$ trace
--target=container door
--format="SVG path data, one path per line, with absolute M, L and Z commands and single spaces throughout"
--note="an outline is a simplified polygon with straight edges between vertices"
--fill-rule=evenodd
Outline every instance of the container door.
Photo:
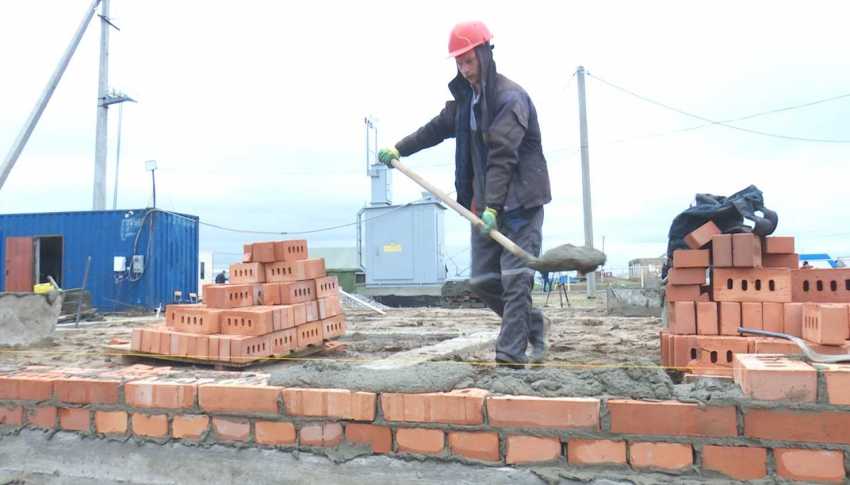
M 10 292 L 33 292 L 33 239 L 30 237 L 6 237 L 5 256 L 5 291 Z

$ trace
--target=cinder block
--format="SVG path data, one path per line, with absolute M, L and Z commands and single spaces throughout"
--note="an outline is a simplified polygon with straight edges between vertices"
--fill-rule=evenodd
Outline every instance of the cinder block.
M 198 305 L 166 305 L 166 322 L 169 327 L 174 329 L 179 332 L 205 334 L 215 334 L 220 332 L 220 318 L 221 310 Z M 166 353 L 162 347 L 160 344 L 160 353 Z
M 280 261 L 267 264 L 265 270 L 265 277 L 267 282 L 293 282 L 305 279 L 305 266 L 303 261 Z
M 715 268 L 712 273 L 713 301 L 764 302 L 792 302 L 791 279 L 791 270 L 775 268 L 747 269 L 731 269 Z
M 721 233 L 720 229 L 711 221 L 709 221 L 684 237 L 684 243 L 691 249 L 700 249 L 708 244 L 712 241 L 712 236 Z
M 275 243 L 274 249 L 276 261 L 297 261 L 307 259 L 308 255 L 307 244 L 306 240 L 289 240 L 285 241 L 279 241 Z
M 262 283 L 266 281 L 264 263 L 252 262 L 250 263 L 234 263 L 230 265 L 229 282 L 231 284 L 247 284 Z
M 225 309 L 250 306 L 254 305 L 255 288 L 254 285 L 205 285 L 203 291 L 204 301 L 208 308 L 216 308 Z
M 704 269 L 710 266 L 710 250 L 694 250 L 678 249 L 673 251 L 673 268 L 702 268 Z
M 773 255 L 790 254 L 795 253 L 795 240 L 793 236 L 767 236 L 764 240 L 764 253 Z
M 848 310 L 846 304 L 816 303 L 806 303 L 803 307 L 803 338 L 811 342 L 826 345 L 843 345 L 850 335 L 850 327 L 848 323 Z
M 739 354 L 735 356 L 734 369 L 735 379 L 746 396 L 756 400 L 802 402 L 815 402 L 817 398 L 817 371 L 809 365 L 800 361 L 791 360 L 782 355 L 772 354 Z
M 706 272 L 704 268 L 671 268 L 668 273 L 668 284 L 677 285 L 702 285 L 706 283 Z
M 732 234 L 719 234 L 712 237 L 712 266 L 718 268 L 729 267 L 733 267 L 733 261 Z
M 718 302 L 719 324 L 719 330 L 721 335 L 738 336 L 738 328 L 741 327 L 741 304 L 737 302 Z
M 821 269 L 795 270 L 791 272 L 792 278 L 792 301 L 799 302 L 846 303 L 850 303 L 850 268 L 838 268 L 834 269 Z
M 743 268 L 758 268 L 762 266 L 762 250 L 761 239 L 756 235 L 749 233 L 732 234 L 733 256 L 733 266 Z
M 764 324 L 763 307 L 762 303 L 754 302 L 743 302 L 741 305 L 741 314 L 742 326 L 745 328 L 760 329 L 764 329 Z
M 767 268 L 786 268 L 794 270 L 799 269 L 799 254 L 763 254 L 763 266 Z
M 696 302 L 696 319 L 697 333 L 701 335 L 718 335 L 719 331 L 717 302 Z
M 763 312 L 762 310 L 763 318 L 763 328 L 766 330 L 781 333 L 784 331 L 784 303 L 766 302 L 762 304 Z
M 668 330 L 671 334 L 684 335 L 697 334 L 696 319 L 696 303 L 692 301 L 677 301 L 671 302 L 668 308 Z

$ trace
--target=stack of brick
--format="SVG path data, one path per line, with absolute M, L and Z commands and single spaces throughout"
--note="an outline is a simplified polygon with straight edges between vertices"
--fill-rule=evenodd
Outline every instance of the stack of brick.
M 685 241 L 689 248 L 674 251 L 666 289 L 667 329 L 661 333 L 662 364 L 666 366 L 678 368 L 702 374 L 731 376 L 735 355 L 751 353 L 799 353 L 795 344 L 782 340 L 738 335 L 738 327 L 768 330 L 806 338 L 824 353 L 845 353 L 850 332 L 850 269 L 799 269 L 799 256 L 795 252 L 795 238 L 787 236 L 761 238 L 750 233 L 722 234 L 714 223 L 709 222 L 687 236 Z
M 306 240 L 259 242 L 245 245 L 243 262 L 230 265 L 230 283 L 207 285 L 203 288 L 204 303 L 171 305 L 166 306 L 166 322 L 164 326 L 134 329 L 131 347 L 133 351 L 221 362 L 245 363 L 260 359 L 286 355 L 343 335 L 347 328 L 340 299 L 337 278 L 326 274 L 324 258 L 308 258 Z

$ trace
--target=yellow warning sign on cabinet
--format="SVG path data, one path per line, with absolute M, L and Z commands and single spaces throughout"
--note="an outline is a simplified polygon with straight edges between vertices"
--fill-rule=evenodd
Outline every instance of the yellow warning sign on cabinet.
M 386 253 L 397 253 L 402 252 L 402 247 L 400 244 L 396 243 L 388 243 L 390 244 L 385 244 L 383 247 L 383 251 Z

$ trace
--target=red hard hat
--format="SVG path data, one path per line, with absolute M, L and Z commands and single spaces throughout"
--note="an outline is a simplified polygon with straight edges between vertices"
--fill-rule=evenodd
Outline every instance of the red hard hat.
M 488 42 L 492 37 L 492 35 L 484 23 L 479 21 L 473 21 L 469 22 L 463 22 L 456 25 L 451 32 L 449 42 L 449 56 L 456 57 L 462 55 L 478 46 Z

